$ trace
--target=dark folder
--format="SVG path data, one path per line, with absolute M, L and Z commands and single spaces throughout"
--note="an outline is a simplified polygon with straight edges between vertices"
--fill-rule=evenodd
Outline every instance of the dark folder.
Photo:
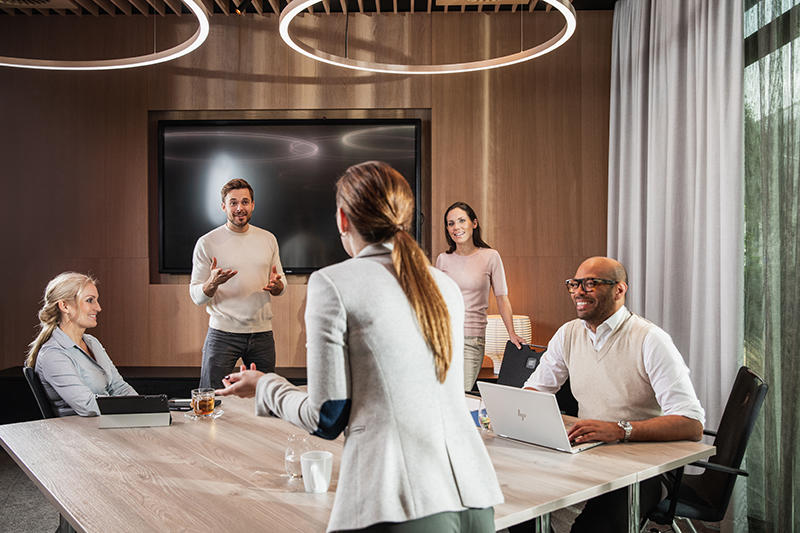
M 546 348 L 542 346 L 523 344 L 520 350 L 509 340 L 506 345 L 500 370 L 497 381 L 498 384 L 516 387 L 520 388 L 538 366 L 540 359 Z
M 498 384 L 516 387 L 522 387 L 533 372 L 538 366 L 546 350 L 545 346 L 523 344 L 520 350 L 514 344 L 508 341 L 505 348 L 503 359 L 497 381 Z M 578 416 L 578 404 L 571 391 L 569 378 L 555 395 L 561 412 L 573 416 Z

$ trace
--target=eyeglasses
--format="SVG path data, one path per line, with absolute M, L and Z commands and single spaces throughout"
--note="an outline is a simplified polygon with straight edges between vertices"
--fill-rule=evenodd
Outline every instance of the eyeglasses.
M 577 291 L 578 287 L 582 287 L 585 292 L 591 292 L 599 285 L 614 285 L 619 281 L 599 278 L 581 278 L 579 279 L 566 279 L 565 284 L 569 293 L 573 293 Z

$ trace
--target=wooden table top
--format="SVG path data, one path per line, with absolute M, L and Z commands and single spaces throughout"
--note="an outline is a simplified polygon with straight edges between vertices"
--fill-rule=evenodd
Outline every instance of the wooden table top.
M 252 400 L 225 397 L 221 406 L 226 413 L 214 421 L 193 421 L 174 411 L 172 427 L 111 429 L 98 429 L 99 418 L 69 417 L 0 426 L 0 442 L 20 466 L 78 531 L 103 532 L 187 530 L 250 531 L 267 527 L 277 531 L 325 531 L 333 501 L 343 440 L 330 441 L 309 437 L 315 448 L 332 451 L 336 456 L 330 491 L 324 494 L 305 494 L 301 480 L 290 480 L 284 473 L 284 453 L 289 435 L 303 431 L 277 418 L 254 417 Z M 713 454 L 715 448 L 699 443 L 636 443 L 605 445 L 574 455 L 507 440 L 483 431 L 483 436 L 507 501 L 495 509 L 495 525 L 499 529 L 628 485 Z
M 701 443 L 685 441 L 660 443 L 654 442 L 605 444 L 576 454 L 570 454 L 499 437 L 490 432 L 482 432 L 483 439 L 494 465 L 505 499 L 504 503 L 495 507 L 495 527 L 501 529 L 570 506 L 607 492 L 628 486 L 697 460 L 706 459 L 715 453 L 715 447 Z
M 330 492 L 323 494 L 306 494 L 301 480 L 289 480 L 284 471 L 284 456 L 288 435 L 303 431 L 277 418 L 253 416 L 253 400 L 225 397 L 220 407 L 226 412 L 215 420 L 191 421 L 181 412 L 172 412 L 173 423 L 171 427 L 98 429 L 99 418 L 68 417 L 0 426 L 0 440 L 11 455 L 77 530 L 90 532 L 197 531 L 247 532 L 267 528 L 277 531 L 325 531 L 333 501 L 339 462 L 335 460 Z M 341 455 L 342 440 L 327 441 L 311 437 L 314 446 Z

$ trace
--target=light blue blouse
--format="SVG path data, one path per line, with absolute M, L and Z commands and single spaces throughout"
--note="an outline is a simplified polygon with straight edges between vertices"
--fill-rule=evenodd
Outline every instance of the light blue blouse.
M 83 339 L 95 358 L 89 356 L 64 332 L 57 327 L 48 341 L 42 345 L 36 361 L 35 370 L 56 413 L 60 416 L 76 414 L 83 416 L 96 416 L 100 414 L 94 395 L 109 395 L 114 396 L 137 395 L 136 390 L 124 381 L 100 342 L 93 336 L 84 333 Z

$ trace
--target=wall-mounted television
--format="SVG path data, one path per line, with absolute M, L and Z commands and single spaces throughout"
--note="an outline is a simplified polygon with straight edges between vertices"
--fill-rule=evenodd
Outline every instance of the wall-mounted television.
M 421 242 L 421 121 L 417 119 L 291 119 L 283 120 L 158 120 L 159 206 L 159 272 L 182 275 L 191 272 L 193 247 L 199 237 L 225 222 L 225 215 L 221 208 L 220 188 L 231 178 L 244 178 L 253 186 L 255 207 L 250 224 L 272 231 L 278 240 L 282 264 L 286 273 L 306 273 L 346 259 L 335 224 L 335 182 L 349 166 L 368 160 L 386 161 L 407 179 L 416 198 L 416 216 L 411 233 Z

